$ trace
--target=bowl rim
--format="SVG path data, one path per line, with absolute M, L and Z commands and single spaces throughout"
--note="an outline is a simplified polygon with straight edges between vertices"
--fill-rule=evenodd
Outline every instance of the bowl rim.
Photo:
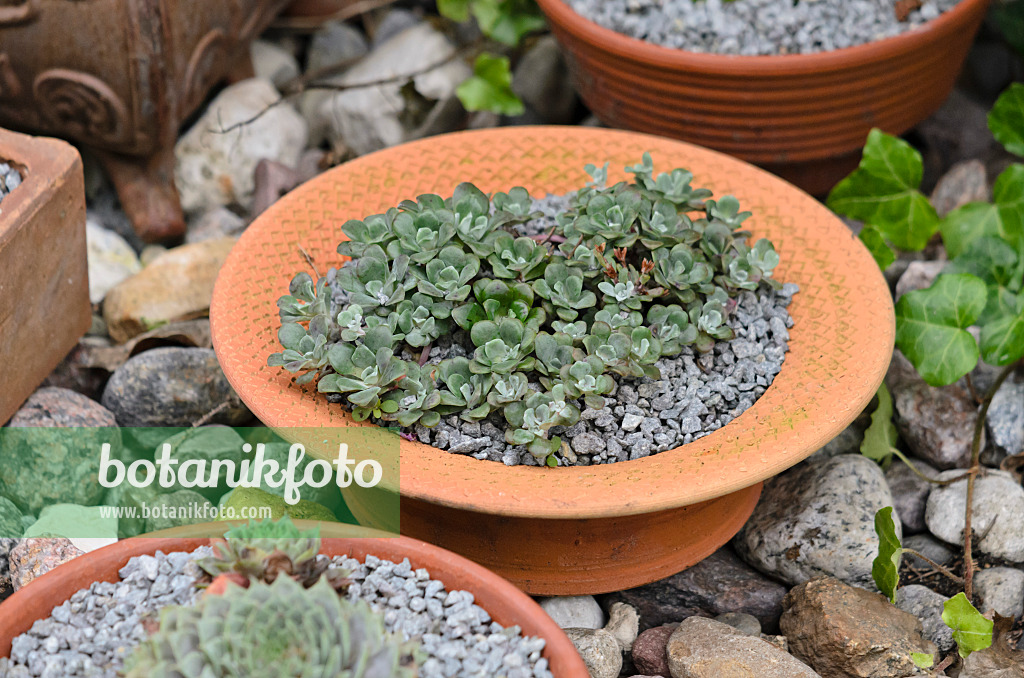
M 724 76 L 773 75 L 800 75 L 833 69 L 839 70 L 894 58 L 902 54 L 936 43 L 957 30 L 974 12 L 983 12 L 991 0 L 960 0 L 956 6 L 914 29 L 886 38 L 844 48 L 807 54 L 736 55 L 696 52 L 659 45 L 626 35 L 600 25 L 580 15 L 563 0 L 536 0 L 551 24 L 562 27 L 576 39 L 581 40 L 598 49 L 626 60 L 672 70 L 689 70 L 714 73 Z
M 854 341 L 864 342 L 854 357 L 847 358 L 843 375 L 828 374 L 832 384 L 813 384 L 820 393 L 830 386 L 848 396 L 847 402 L 816 403 L 810 395 L 787 404 L 785 412 L 773 414 L 764 402 L 783 376 L 800 368 L 792 358 L 797 346 L 808 352 L 810 344 L 798 318 L 790 343 L 790 354 L 772 386 L 748 410 L 722 428 L 687 445 L 636 460 L 596 466 L 576 466 L 550 469 L 521 465 L 509 468 L 497 462 L 469 458 L 405 439 L 401 439 L 401 495 L 459 509 L 521 518 L 586 519 L 650 513 L 704 502 L 756 484 L 801 461 L 840 433 L 869 404 L 885 374 L 894 346 L 895 320 L 890 290 L 871 255 L 840 219 L 806 193 L 763 170 L 726 155 L 679 141 L 639 133 L 596 128 L 539 126 L 466 131 L 432 137 L 371 153 L 319 175 L 279 200 L 245 231 L 229 255 L 216 281 L 210 315 L 213 344 L 225 375 L 253 414 L 270 427 L 308 426 L 287 413 L 288 399 L 271 393 L 254 374 L 266 360 L 252 354 L 253 342 L 231 345 L 230 311 L 238 306 L 228 289 L 249 267 L 247 257 L 261 251 L 261 233 L 282 220 L 293 220 L 292 204 L 321 195 L 346 175 L 413 154 L 430 158 L 432 162 L 459 143 L 493 153 L 502 142 L 514 146 L 531 136 L 590 149 L 612 140 L 664 152 L 671 150 L 728 167 L 730 180 L 757 179 L 814 213 L 816 229 L 809 231 L 820 246 L 827 240 L 864 275 L 851 303 L 876 324 L 868 334 L 851 327 Z M 751 443 L 754 432 L 777 436 L 770 455 Z M 307 416 L 313 403 L 307 387 L 290 386 L 288 392 L 307 396 L 296 407 Z M 815 347 L 815 354 L 803 362 L 821 365 L 831 357 L 829 346 Z M 339 409 L 329 425 L 350 426 L 355 423 Z M 684 463 L 703 472 L 694 477 L 680 475 Z M 710 481 L 701 477 L 707 470 L 728 474 Z M 855 276 L 843 275 L 840 282 L 851 288 Z M 792 308 L 806 306 L 797 293 Z M 734 470 L 732 455 L 745 454 Z M 277 289 L 285 291 L 290 274 Z M 262 389 L 253 388 L 247 381 L 262 384 Z M 785 254 L 780 270 L 786 270 Z
M 469 559 L 437 546 L 410 537 L 389 535 L 384 537 L 361 536 L 374 533 L 366 528 L 296 519 L 295 525 L 302 530 L 319 525 L 321 533 L 321 553 L 337 554 L 343 551 L 358 558 L 371 554 L 390 560 L 409 558 L 414 568 L 428 568 L 432 577 L 444 582 L 448 590 L 470 590 L 478 603 L 491 614 L 502 618 L 501 624 L 507 627 L 515 623 L 524 628 L 524 634 L 545 638 L 545 655 L 563 665 L 558 675 L 570 678 L 587 678 L 585 666 L 568 637 L 534 600 L 505 579 Z M 34 580 L 0 604 L 0 609 L 12 610 L 11 614 L 0 616 L 0 656 L 9 656 L 10 644 L 17 635 L 28 630 L 33 622 L 48 614 L 53 604 L 58 605 L 85 585 L 114 577 L 130 558 L 159 551 L 191 550 L 214 541 L 208 535 L 231 526 L 225 521 L 222 528 L 211 523 L 178 527 L 123 540 L 80 556 L 59 566 Z M 66 568 L 75 568 L 72 576 Z

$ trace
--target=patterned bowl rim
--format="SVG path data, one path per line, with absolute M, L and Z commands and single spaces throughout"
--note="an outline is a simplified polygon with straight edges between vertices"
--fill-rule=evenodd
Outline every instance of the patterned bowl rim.
M 812 197 L 771 174 L 729 156 L 686 143 L 638 133 L 593 128 L 536 126 L 458 132 L 415 141 L 366 155 L 324 173 L 289 193 L 253 222 L 233 248 L 216 281 L 210 315 L 214 348 L 228 380 L 257 418 L 272 427 L 355 425 L 339 406 L 330 406 L 310 388 L 296 386 L 282 369 L 266 367 L 266 356 L 277 349 L 277 298 L 286 291 L 292 275 L 307 268 L 300 246 L 324 269 L 342 261 L 335 249 L 343 221 L 378 212 L 425 191 L 450 195 L 457 181 L 473 181 L 486 192 L 523 185 L 533 193 L 561 193 L 583 185 L 585 163 L 610 161 L 609 182 L 625 177 L 622 169 L 650 149 L 658 168 L 687 167 L 695 174 L 694 184 L 733 194 L 755 215 L 747 222 L 755 237 L 770 236 L 782 257 L 775 277 L 801 286 L 790 308 L 794 320 L 787 357 L 774 382 L 752 407 L 724 427 L 689 444 L 634 461 L 553 469 L 505 465 L 446 452 L 418 442 L 401 439 L 401 495 L 466 510 L 527 518 L 597 518 L 653 512 L 699 503 L 751 486 L 800 462 L 842 431 L 870 401 L 886 373 L 894 342 L 894 314 L 889 288 L 869 252 L 836 216 Z M 316 227 L 326 221 L 334 226 L 329 230 Z

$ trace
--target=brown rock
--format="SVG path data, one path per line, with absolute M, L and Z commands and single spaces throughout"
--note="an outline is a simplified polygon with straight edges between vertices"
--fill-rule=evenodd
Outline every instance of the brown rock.
M 667 649 L 668 666 L 672 678 L 821 678 L 811 668 L 773 645 L 720 622 L 700 617 L 692 617 L 683 621 L 669 639 Z
M 116 342 L 122 342 L 166 322 L 202 317 L 208 313 L 214 283 L 218 272 L 235 241 L 233 238 L 221 238 L 186 245 L 172 249 L 158 257 L 139 273 L 118 284 L 106 296 L 103 309 L 110 335 Z
M 896 350 L 886 378 L 886 383 L 893 396 L 896 424 L 901 436 L 915 455 L 941 470 L 969 467 L 974 424 L 977 416 L 977 408 L 967 388 L 958 383 L 942 387 L 929 386 L 918 375 L 910 363 L 900 352 Z
M 775 631 L 782 610 L 781 601 L 787 590 L 785 586 L 766 577 L 739 559 L 729 547 L 724 547 L 701 562 L 679 573 L 647 585 L 608 595 L 605 600 L 626 602 L 636 608 L 640 615 L 641 630 L 677 622 L 695 615 L 712 617 L 728 612 L 743 612 L 756 617 L 766 631 Z
M 678 626 L 678 623 L 651 628 L 641 633 L 633 644 L 632 657 L 636 670 L 652 675 L 669 676 L 669 669 L 666 649 L 669 638 Z
M 16 427 L 115 427 L 117 423 L 112 413 L 100 404 L 74 391 L 56 387 L 46 387 L 36 390 L 11 419 L 9 425 Z
M 998 640 L 987 650 L 972 653 L 964 662 L 959 678 L 1024 678 L 1024 651 L 1010 649 L 1003 640 Z
M 10 553 L 10 576 L 14 591 L 18 591 L 36 578 L 85 553 L 76 547 L 67 538 L 33 538 L 21 541 Z
M 916 617 L 897 608 L 881 595 L 847 585 L 832 577 L 812 580 L 795 588 L 784 599 L 785 611 L 780 622 L 781 630 L 788 639 L 791 653 L 828 678 L 895 678 L 914 675 L 918 672 L 910 657 L 913 652 L 936 653 L 936 645 L 921 636 L 922 624 Z
M 939 179 L 931 196 L 931 201 L 940 217 L 969 202 L 988 201 L 990 196 L 985 164 L 981 161 L 976 159 L 970 159 L 956 164 Z
M 97 481 L 100 464 L 99 450 L 103 442 L 111 442 L 115 456 L 120 448 L 120 437 L 116 430 L 117 423 L 113 413 L 102 405 L 74 391 L 56 387 L 45 387 L 37 390 L 12 418 L 0 457 L 0 492 L 26 513 L 37 514 L 43 507 L 58 503 L 93 505 L 102 498 L 104 489 Z M 22 427 L 47 429 L 42 431 L 17 431 L 13 429 Z

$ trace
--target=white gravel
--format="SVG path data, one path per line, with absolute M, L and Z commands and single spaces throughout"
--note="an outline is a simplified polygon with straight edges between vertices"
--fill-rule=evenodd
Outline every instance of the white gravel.
M 897 21 L 893 0 L 736 0 L 729 2 L 716 0 L 567 0 L 567 4 L 583 16 L 607 28 L 648 42 L 689 51 L 739 55 L 805 54 L 845 48 L 894 36 L 917 27 L 955 6 L 960 0 L 926 0 L 920 9 L 910 12 L 905 21 Z
M 192 553 L 179 552 L 132 558 L 120 572 L 121 581 L 114 583 L 99 582 L 74 594 L 69 600 L 53 610 L 52 616 L 36 622 L 28 632 L 14 639 L 10 659 L 0 658 L 0 678 L 116 678 L 127 656 L 146 637 L 141 620 L 168 605 L 193 604 L 200 592 L 194 585 L 199 572 L 194 560 L 211 555 L 209 546 Z M 546 643 L 542 638 L 522 636 L 519 627 L 504 627 L 492 621 L 488 613 L 476 604 L 472 592 L 447 590 L 441 581 L 432 579 L 427 569 L 413 569 L 407 559 L 399 564 L 369 555 L 364 563 L 344 556 L 333 559 L 352 573 L 348 598 L 364 600 L 383 614 L 386 629 L 419 640 L 427 657 L 418 668 L 419 678 L 553 678 L 542 653 Z

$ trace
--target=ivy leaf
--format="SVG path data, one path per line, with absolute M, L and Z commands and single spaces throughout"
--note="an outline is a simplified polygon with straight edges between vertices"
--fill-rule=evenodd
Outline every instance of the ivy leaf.
M 893 250 L 886 242 L 880 231 L 876 227 L 867 225 L 859 232 L 859 237 L 868 250 L 872 255 L 878 265 L 883 271 L 896 260 L 896 256 Z
M 896 343 L 927 383 L 934 386 L 951 384 L 975 367 L 979 356 L 978 344 L 966 328 L 974 323 L 986 306 L 987 290 L 984 282 L 971 274 L 941 274 L 928 289 L 911 291 L 901 297 L 896 306 Z
M 884 383 L 879 388 L 877 394 L 879 404 L 871 416 L 871 423 L 865 432 L 860 450 L 863 455 L 877 462 L 887 462 L 891 459 L 897 439 L 897 430 L 892 420 L 893 410 L 892 400 L 887 388 Z
M 996 310 L 990 314 L 995 317 L 982 325 L 980 340 L 982 359 L 989 364 L 999 366 L 1009 365 L 1024 357 L 1024 295 L 1002 294 L 997 290 L 999 297 L 996 303 Z
M 454 21 L 460 22 L 467 21 L 470 16 L 470 0 L 437 0 L 437 5 L 438 11 L 441 15 Z
M 994 624 L 992 620 L 987 619 L 973 606 L 964 593 L 961 592 L 944 603 L 942 617 L 943 621 L 953 632 L 953 638 L 957 645 L 960 656 L 966 659 L 972 652 L 984 650 L 992 645 Z
M 545 28 L 545 20 L 533 0 L 472 0 L 472 10 L 483 33 L 492 39 L 510 46 L 516 46 L 524 35 Z
M 892 603 L 896 604 L 896 593 L 899 580 L 899 568 L 903 550 L 896 529 L 892 516 L 893 507 L 889 506 L 881 509 L 875 514 L 874 521 L 875 532 L 879 538 L 879 551 L 872 564 L 872 577 L 876 585 L 882 593 L 888 597 Z
M 926 669 L 931 668 L 934 664 L 934 655 L 926 653 L 912 652 L 911 655 L 911 659 L 915 666 L 922 669 Z
M 1020 54 L 1024 54 L 1024 3 L 1019 0 L 1011 0 L 1003 2 L 997 2 L 991 8 L 994 26 L 1000 31 L 1008 43 Z
M 993 203 L 974 202 L 963 206 L 949 213 L 940 226 L 944 245 L 949 256 L 955 258 L 968 249 L 972 242 L 981 237 L 990 236 L 1004 240 L 1018 253 L 1024 252 L 1024 165 L 1014 163 L 1001 173 L 993 186 Z
M 982 236 L 972 241 L 943 271 L 949 273 L 969 273 L 976 276 L 991 286 L 1008 287 L 1019 287 L 1019 276 L 1017 271 L 1018 257 L 1013 248 L 1002 239 L 992 236 Z
M 923 173 L 923 166 L 920 154 L 907 143 L 895 137 L 874 129 L 869 134 L 858 169 L 839 183 L 828 196 L 827 205 L 834 211 L 874 227 L 898 248 L 906 250 L 921 250 L 938 228 L 939 218 L 928 199 L 918 190 Z
M 988 116 L 988 125 L 995 138 L 1010 152 L 1020 156 L 1024 156 L 1024 84 L 1018 83 L 1012 83 L 999 97 Z
M 456 93 L 466 110 L 471 111 L 485 110 L 507 115 L 518 115 L 524 112 L 524 105 L 513 91 L 511 85 L 510 59 L 484 53 L 478 56 L 474 65 L 474 74 L 458 86 Z

